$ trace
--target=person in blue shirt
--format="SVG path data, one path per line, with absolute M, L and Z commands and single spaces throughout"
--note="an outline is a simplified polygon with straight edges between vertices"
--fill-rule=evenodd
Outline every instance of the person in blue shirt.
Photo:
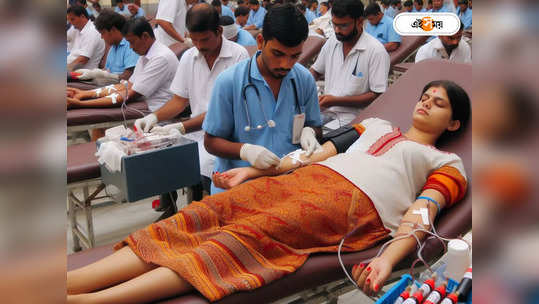
M 472 10 L 468 5 L 468 0 L 459 0 L 458 3 L 457 14 L 464 25 L 464 29 L 470 29 L 472 26 Z
M 140 4 L 140 0 L 136 0 L 132 3 L 128 4 L 128 9 L 130 13 L 130 17 L 132 18 L 145 17 L 145 12 L 143 8 L 142 8 Z
M 235 19 L 234 14 L 231 9 L 226 6 L 222 4 L 220 0 L 212 0 L 211 5 L 216 9 L 219 14 L 219 16 L 228 16 L 234 19 Z
M 129 17 L 131 14 L 128 9 L 127 5 L 123 4 L 125 0 L 117 0 L 116 7 L 115 5 L 114 11 L 126 17 Z
M 223 26 L 223 35 L 227 39 L 231 41 L 235 42 L 243 46 L 247 46 L 256 45 L 256 41 L 250 33 L 240 28 L 238 28 L 233 19 L 228 16 L 221 16 L 219 20 L 219 25 Z
M 413 8 L 413 1 L 411 0 L 406 0 L 403 4 L 404 9 L 403 12 L 412 12 Z
M 384 15 L 385 15 L 393 19 L 397 14 L 399 10 L 398 10 L 397 6 L 399 2 L 400 4 L 400 0 L 392 0 L 390 3 L 389 7 L 386 9 Z
M 428 10 L 422 6 L 425 4 L 423 2 L 423 0 L 414 0 L 413 4 L 414 6 L 412 12 L 425 12 Z
M 451 10 L 448 6 L 444 5 L 444 0 L 432 0 L 432 9 L 428 12 L 451 12 Z
M 94 23 L 95 27 L 107 44 L 111 45 L 108 53 L 105 67 L 110 73 L 118 75 L 120 80 L 127 80 L 131 77 L 139 57 L 130 47 L 129 43 L 123 36 L 121 31 L 127 21 L 123 16 L 110 10 L 103 10 Z
M 246 30 L 253 30 L 262 28 L 262 27 L 267 10 L 262 7 L 261 7 L 259 2 L 257 1 L 259 0 L 249 0 L 249 7 L 251 10 L 245 27 L 243 28 Z
M 310 24 L 316 17 L 311 11 L 310 9 L 306 9 L 305 4 L 304 6 L 301 2 L 300 4 L 297 4 L 298 11 L 299 10 L 300 10 L 306 19 L 308 24 Z
M 396 50 L 400 45 L 401 41 L 401 37 L 396 32 L 393 27 L 393 19 L 387 16 L 381 12 L 379 5 L 375 3 L 371 3 L 366 7 L 365 11 L 365 15 L 368 21 L 366 25 L 366 32 L 377 39 L 384 45 L 385 49 L 389 52 Z
M 271 7 L 263 23 L 262 34 L 257 36 L 258 52 L 252 58 L 240 62 L 220 74 L 215 82 L 207 114 L 202 127 L 205 132 L 204 144 L 207 151 L 217 156 L 214 172 L 224 172 L 233 168 L 252 166 L 259 168 L 277 167 L 280 163 L 280 158 L 299 148 L 305 149 L 309 156 L 320 146 L 316 138 L 321 136 L 321 120 L 316 87 L 314 79 L 307 69 L 297 62 L 308 34 L 308 26 L 300 11 L 290 3 Z M 225 191 L 212 185 L 211 194 Z
M 235 9 L 234 13 L 236 22 L 236 26 L 237 24 L 238 28 L 243 28 L 247 23 L 247 19 L 248 21 L 250 11 L 248 7 L 243 6 L 239 6 Z

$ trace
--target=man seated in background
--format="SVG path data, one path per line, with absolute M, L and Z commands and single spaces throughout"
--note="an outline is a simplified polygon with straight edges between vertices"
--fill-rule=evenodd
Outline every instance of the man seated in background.
M 458 3 L 457 14 L 464 25 L 464 30 L 469 30 L 472 26 L 472 10 L 469 6 L 468 0 L 459 0 Z
M 334 31 L 333 27 L 331 23 L 331 4 L 334 2 L 331 0 L 327 2 L 321 2 L 320 6 L 321 12 L 325 12 L 321 17 L 314 19 L 311 25 L 309 25 L 309 29 L 319 35 L 327 39 L 334 35 Z
M 389 7 L 385 10 L 384 14 L 389 17 L 392 18 L 393 18 L 397 15 L 398 11 L 399 11 L 397 7 L 400 2 L 400 0 L 390 0 Z
M 435 58 L 436 59 L 446 59 L 454 62 L 467 63 L 471 63 L 471 49 L 468 43 L 462 41 L 462 37 L 464 25 L 461 21 L 461 26 L 458 32 L 451 36 L 439 36 L 419 48 L 415 60 L 417 62 L 427 59 Z
M 221 16 L 219 20 L 219 24 L 223 29 L 223 34 L 225 38 L 229 40 L 237 43 L 243 46 L 247 46 L 256 45 L 256 41 L 250 33 L 240 28 L 235 24 L 233 19 L 228 16 Z
M 412 12 L 413 8 L 413 4 L 412 0 L 406 0 L 403 5 L 404 9 L 403 12 Z
M 448 6 L 444 5 L 444 0 L 432 0 L 432 9 L 428 12 L 452 12 L 450 8 Z
M 131 15 L 128 9 L 127 5 L 125 5 L 124 1 L 127 2 L 126 0 L 117 0 L 116 5 L 114 9 L 115 12 L 120 14 L 126 17 L 128 17 Z
M 423 7 L 423 0 L 414 0 L 413 3 L 414 7 L 412 11 L 413 12 L 426 12 L 427 10 L 427 9 Z
M 245 26 L 244 27 L 245 30 L 252 30 L 261 29 L 263 24 L 264 18 L 266 14 L 267 10 L 260 6 L 260 5 L 258 0 L 249 0 L 249 7 L 251 10 L 249 14 L 249 17 Z
M 139 0 L 134 0 L 134 2 L 129 4 L 128 5 L 128 9 L 131 15 L 130 16 L 131 18 L 144 17 L 145 17 L 145 12 L 141 5 L 141 1 Z
M 306 8 L 304 4 L 300 3 L 301 4 L 297 4 L 296 6 L 305 17 L 307 21 L 308 24 L 311 24 L 312 22 L 316 17 L 311 11 L 311 10 Z
M 68 7 L 67 14 L 67 20 L 72 24 L 75 29 L 71 44 L 71 49 L 69 54 L 67 57 L 67 70 L 72 71 L 80 68 L 91 69 L 97 68 L 105 52 L 105 43 L 98 32 L 95 28 L 93 23 L 88 18 L 88 14 L 86 9 L 79 5 Z
M 371 3 L 366 7 L 365 11 L 365 15 L 368 21 L 365 28 L 367 33 L 374 37 L 384 45 L 385 49 L 389 52 L 396 50 L 400 46 L 401 40 L 402 42 L 400 35 L 397 34 L 393 26 L 393 19 L 392 19 L 381 12 L 379 5 L 375 3 Z
M 239 6 L 235 9 L 234 13 L 237 27 L 239 28 L 243 28 L 246 24 L 249 17 L 250 8 L 243 6 Z
M 234 19 L 234 14 L 230 8 L 222 4 L 223 3 L 219 0 L 213 0 L 211 3 L 212 6 L 216 9 L 220 16 L 228 16 Z

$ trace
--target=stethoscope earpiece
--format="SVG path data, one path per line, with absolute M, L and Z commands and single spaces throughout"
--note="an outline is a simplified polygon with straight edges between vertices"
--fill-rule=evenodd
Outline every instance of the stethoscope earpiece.
M 247 132 L 249 132 L 251 128 L 250 126 L 245 126 L 244 130 Z
M 268 120 L 268 121 L 267 123 L 270 128 L 272 128 L 276 126 L 276 124 L 274 120 Z

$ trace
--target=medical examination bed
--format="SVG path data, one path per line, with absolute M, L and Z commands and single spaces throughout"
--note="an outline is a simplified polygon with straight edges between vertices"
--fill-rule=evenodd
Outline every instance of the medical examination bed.
M 326 41 L 326 39 L 321 37 L 313 36 L 308 36 L 304 43 L 302 53 L 299 58 L 298 62 L 308 68 L 310 67 L 319 53 Z
M 369 107 L 361 112 L 355 122 L 370 117 L 377 117 L 388 120 L 399 126 L 404 130 L 410 126 L 412 113 L 414 104 L 419 100 L 419 96 L 424 85 L 433 80 L 444 79 L 453 80 L 464 88 L 472 99 L 472 65 L 451 63 L 443 61 L 427 60 L 414 65 Z M 273 302 L 284 298 L 292 300 L 302 297 L 304 301 L 308 297 L 320 297 L 329 300 L 351 289 L 339 264 L 336 254 L 321 253 L 312 255 L 302 267 L 294 273 L 251 292 L 240 292 L 224 298 L 216 303 L 264 303 Z M 453 238 L 463 235 L 471 229 L 472 221 L 472 202 L 469 194 L 464 199 L 453 207 L 442 211 L 436 223 L 438 233 L 444 237 Z M 67 261 L 67 269 L 72 270 L 93 262 L 113 252 L 111 244 L 69 255 Z M 439 147 L 443 150 L 457 153 L 462 158 L 467 173 L 471 175 L 471 133 L 469 128 L 457 141 L 447 143 Z M 343 261 L 348 270 L 355 264 L 374 256 L 379 249 L 381 244 L 373 248 L 359 252 L 342 254 Z M 432 239 L 427 241 L 423 254 L 426 260 L 432 260 L 442 255 L 443 247 L 439 241 Z M 187 304 L 208 303 L 198 292 L 162 301 L 158 303 L 183 303 Z M 410 266 L 415 257 L 414 252 L 395 268 L 391 279 L 395 279 Z M 467 191 L 470 193 L 471 184 Z

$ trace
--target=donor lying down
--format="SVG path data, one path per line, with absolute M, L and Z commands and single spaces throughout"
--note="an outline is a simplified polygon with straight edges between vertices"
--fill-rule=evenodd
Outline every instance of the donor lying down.
M 440 209 L 457 203 L 465 194 L 467 185 L 463 164 L 457 155 L 437 150 L 434 146 L 440 137 L 457 136 L 466 127 L 470 114 L 470 101 L 465 91 L 451 81 L 434 81 L 425 86 L 412 112 L 412 126 L 404 134 L 385 120 L 375 118 L 367 119 L 340 135 L 333 137 L 307 159 L 300 151 L 283 158 L 279 167 L 261 171 L 251 167 L 234 169 L 213 175 L 214 182 L 229 191 L 210 196 L 186 206 L 175 215 L 133 233 L 115 246 L 116 252 L 100 261 L 67 273 L 68 303 L 144 303 L 189 292 L 195 289 L 212 302 L 237 291 L 252 290 L 293 272 L 303 265 L 312 252 L 336 252 L 340 241 L 351 231 L 357 231 L 345 240 L 342 251 L 361 251 L 390 236 L 405 235 L 418 226 L 429 229 Z M 365 265 L 354 269 L 353 275 L 359 286 L 368 294 L 377 292 L 391 273 L 394 266 L 417 247 L 415 237 L 409 237 L 392 242 L 382 254 Z M 417 213 L 419 209 L 428 210 L 428 220 Z M 426 236 L 418 231 L 417 236 L 421 240 Z

